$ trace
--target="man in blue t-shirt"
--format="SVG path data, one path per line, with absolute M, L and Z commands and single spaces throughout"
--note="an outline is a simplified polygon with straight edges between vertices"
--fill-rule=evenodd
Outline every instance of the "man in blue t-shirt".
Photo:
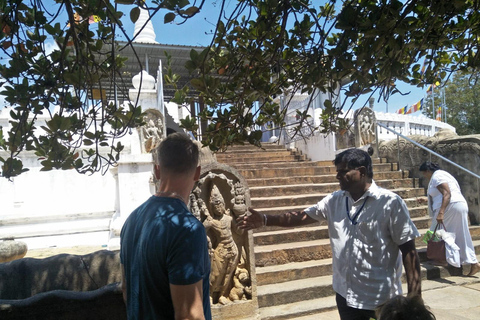
M 206 233 L 202 223 L 191 214 L 186 205 L 190 193 L 200 174 L 198 163 L 198 148 L 185 134 L 175 133 L 168 136 L 157 149 L 157 163 L 154 170 L 156 176 L 160 181 L 159 191 L 134 211 L 125 222 L 121 232 L 121 246 L 120 255 L 122 266 L 122 289 L 127 308 L 128 319 L 211 319 L 209 287 L 210 261 Z

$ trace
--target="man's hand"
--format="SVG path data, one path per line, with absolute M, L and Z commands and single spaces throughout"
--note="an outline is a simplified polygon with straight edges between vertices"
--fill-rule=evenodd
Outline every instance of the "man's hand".
M 265 215 L 260 213 L 252 208 L 248 208 L 248 212 L 241 216 L 236 219 L 238 226 L 238 228 L 242 229 L 249 230 L 265 226 Z

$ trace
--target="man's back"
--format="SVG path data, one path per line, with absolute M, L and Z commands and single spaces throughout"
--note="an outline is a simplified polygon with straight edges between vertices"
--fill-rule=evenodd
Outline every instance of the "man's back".
M 203 302 L 206 318 L 210 316 L 209 283 L 210 264 L 205 230 L 203 226 L 188 210 L 183 201 L 175 198 L 153 196 L 132 213 L 125 223 L 121 233 L 121 260 L 125 270 L 125 278 L 128 284 L 127 301 L 128 319 L 174 319 L 174 314 L 172 300 L 170 292 L 170 284 L 177 285 L 190 285 L 203 279 Z

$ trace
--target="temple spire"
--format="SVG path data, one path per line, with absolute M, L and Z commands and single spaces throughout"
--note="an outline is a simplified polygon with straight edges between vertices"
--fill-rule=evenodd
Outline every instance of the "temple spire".
M 134 36 L 138 35 L 133 42 L 144 43 L 159 43 L 155 41 L 156 36 L 154 30 L 152 22 L 148 20 L 149 18 L 149 12 L 143 8 L 139 8 L 140 10 L 140 14 L 135 24 L 134 32 Z M 144 24 L 148 21 L 148 23 L 146 25 Z M 142 31 L 142 27 L 145 25 L 144 27 Z

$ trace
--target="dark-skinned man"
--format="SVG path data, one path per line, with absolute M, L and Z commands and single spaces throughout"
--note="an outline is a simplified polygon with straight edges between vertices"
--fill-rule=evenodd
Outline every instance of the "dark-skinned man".
M 250 214 L 238 218 L 239 227 L 247 230 L 265 226 L 275 226 L 290 227 L 306 225 L 327 220 L 332 250 L 333 288 L 336 293 L 337 307 L 342 320 L 364 320 L 375 319 L 375 309 L 391 298 L 402 293 L 401 283 L 402 259 L 406 275 L 409 295 L 421 295 L 420 263 L 415 246 L 415 238 L 421 236 L 412 221 L 405 203 L 400 197 L 392 192 L 377 186 L 373 180 L 373 170 L 371 157 L 365 151 L 358 149 L 349 149 L 337 155 L 334 162 L 341 190 L 335 192 L 327 196 L 315 205 L 300 212 L 290 212 L 279 215 L 265 215 L 249 208 Z

